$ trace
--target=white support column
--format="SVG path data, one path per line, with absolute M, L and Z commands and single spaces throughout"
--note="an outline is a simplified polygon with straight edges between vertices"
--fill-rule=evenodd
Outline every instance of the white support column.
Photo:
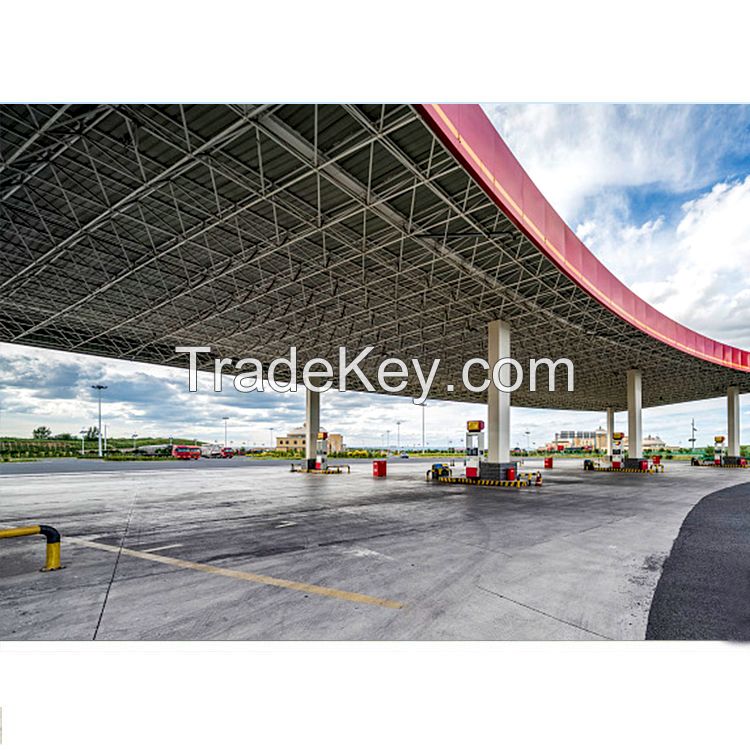
M 642 458 L 642 379 L 641 372 L 637 370 L 627 370 L 627 377 L 628 428 L 628 458 Z
M 740 396 L 739 387 L 735 386 L 729 386 L 727 393 L 727 409 L 728 429 L 727 456 L 740 456 Z
M 320 430 L 320 392 L 309 390 L 306 390 L 306 414 L 305 427 L 306 443 L 305 454 L 307 459 L 313 459 L 316 457 L 317 437 Z
M 615 409 L 611 407 L 606 410 L 606 420 L 607 442 L 606 447 L 607 457 L 611 459 L 613 444 L 613 438 L 615 418 Z
M 501 391 L 493 384 L 491 374 L 495 364 L 501 359 L 510 357 L 510 328 L 508 324 L 502 321 L 491 321 L 488 325 L 488 361 L 490 369 L 490 384 L 488 392 L 488 421 L 487 425 L 488 439 L 488 447 L 487 460 L 492 463 L 506 463 L 510 461 L 510 393 Z M 505 385 L 511 385 L 512 374 L 510 366 L 506 365 L 501 368 L 500 375 L 500 381 Z

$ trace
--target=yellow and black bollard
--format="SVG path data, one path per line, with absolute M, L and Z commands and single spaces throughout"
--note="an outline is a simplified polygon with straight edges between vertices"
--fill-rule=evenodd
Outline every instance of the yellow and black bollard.
M 46 556 L 45 565 L 41 570 L 47 572 L 61 569 L 60 541 L 61 537 L 58 531 L 53 527 L 46 525 L 34 525 L 36 526 L 20 527 L 8 529 L 0 529 L 0 539 L 35 535 L 39 534 L 45 536 L 46 540 Z

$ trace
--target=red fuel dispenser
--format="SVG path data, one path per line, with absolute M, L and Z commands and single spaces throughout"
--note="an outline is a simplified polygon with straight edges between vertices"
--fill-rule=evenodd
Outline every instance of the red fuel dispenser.
M 613 442 L 612 451 L 612 458 L 611 462 L 612 468 L 618 469 L 622 468 L 622 443 L 625 436 L 623 432 L 613 432 L 612 437 Z
M 725 436 L 715 436 L 714 441 L 714 464 L 717 466 L 721 466 L 724 447 Z
M 479 420 L 467 421 L 466 444 L 466 478 L 479 478 L 479 465 L 485 454 L 484 433 L 485 422 Z
M 315 467 L 317 469 L 325 470 L 329 467 L 327 465 L 328 445 L 327 441 L 328 437 L 328 432 L 320 432 L 317 434 Z

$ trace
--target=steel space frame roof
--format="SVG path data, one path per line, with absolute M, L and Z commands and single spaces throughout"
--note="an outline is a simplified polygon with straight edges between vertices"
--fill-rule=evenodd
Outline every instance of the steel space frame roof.
M 0 106 L 0 341 L 183 367 L 188 360 L 174 346 L 212 346 L 212 357 L 257 357 L 266 363 L 296 345 L 300 362 L 316 356 L 337 361 L 338 346 L 376 348 L 362 369 L 374 379 L 377 362 L 384 357 L 419 358 L 426 368 L 437 356 L 443 360 L 434 397 L 464 401 L 486 400 L 460 387 L 463 362 L 486 353 L 486 323 L 501 318 L 512 325 L 512 355 L 522 363 L 531 357 L 568 357 L 575 363 L 575 392 L 565 393 L 563 368 L 559 368 L 556 392 L 520 390 L 512 395 L 514 405 L 578 409 L 625 408 L 626 369 L 643 371 L 643 403 L 650 406 L 724 395 L 729 384 L 750 392 L 750 353 L 706 339 L 665 318 L 607 276 L 610 298 L 595 281 L 609 273 L 571 236 L 562 252 L 553 242 L 555 231 L 571 233 L 544 200 L 477 107 L 394 104 L 280 105 L 41 105 Z M 534 209 L 549 217 L 534 223 Z M 404 394 L 420 392 L 415 381 Z

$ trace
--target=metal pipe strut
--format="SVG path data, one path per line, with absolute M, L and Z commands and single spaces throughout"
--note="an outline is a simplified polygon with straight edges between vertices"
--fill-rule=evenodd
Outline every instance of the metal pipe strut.
M 35 535 L 39 534 L 45 536 L 46 540 L 46 553 L 45 566 L 41 569 L 42 573 L 62 569 L 60 550 L 61 535 L 55 528 L 47 525 L 33 525 L 35 526 L 19 527 L 7 529 L 0 529 L 0 539 Z

